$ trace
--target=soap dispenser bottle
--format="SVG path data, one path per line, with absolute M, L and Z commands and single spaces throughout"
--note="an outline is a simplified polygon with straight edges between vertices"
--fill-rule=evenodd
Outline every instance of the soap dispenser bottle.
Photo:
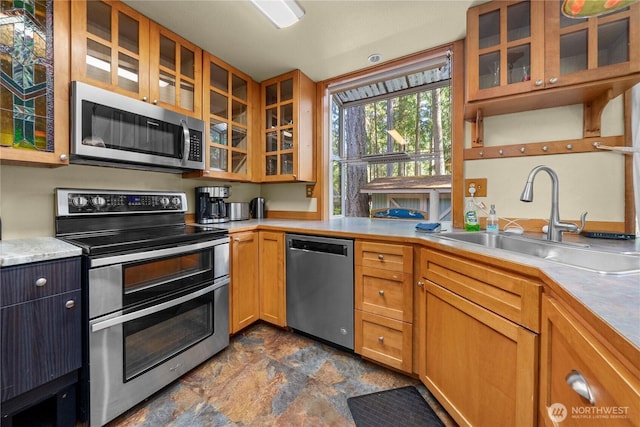
M 486 232 L 491 233 L 498 233 L 499 231 L 499 224 L 497 214 L 496 216 L 495 206 L 496 205 L 492 204 L 490 210 L 489 215 L 487 219 Z
M 480 226 L 474 202 L 472 197 L 466 199 L 467 200 L 464 215 L 464 226 L 466 231 L 480 231 Z

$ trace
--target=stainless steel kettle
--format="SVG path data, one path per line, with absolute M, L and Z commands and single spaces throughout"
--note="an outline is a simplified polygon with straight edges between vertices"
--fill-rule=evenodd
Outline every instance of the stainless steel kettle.
M 249 207 L 251 218 L 256 219 L 261 219 L 265 217 L 265 199 L 261 197 L 257 197 L 252 199 Z

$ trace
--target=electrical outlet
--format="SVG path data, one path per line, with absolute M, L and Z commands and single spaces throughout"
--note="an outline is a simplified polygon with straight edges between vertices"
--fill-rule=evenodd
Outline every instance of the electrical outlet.
M 315 186 L 313 185 L 307 185 L 306 188 L 306 197 L 308 198 L 312 198 L 315 196 L 313 195 Z
M 487 197 L 487 178 L 477 178 L 475 179 L 465 179 L 465 194 L 467 197 L 471 197 L 469 189 L 473 183 L 475 188 L 475 192 L 474 197 Z

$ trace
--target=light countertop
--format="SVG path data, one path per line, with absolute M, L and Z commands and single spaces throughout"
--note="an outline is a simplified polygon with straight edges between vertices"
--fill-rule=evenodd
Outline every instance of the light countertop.
M 278 228 L 295 233 L 342 235 L 354 234 L 376 236 L 387 238 L 393 237 L 406 238 L 417 242 L 421 240 L 433 242 L 446 246 L 535 267 L 540 270 L 634 345 L 640 349 L 640 274 L 616 275 L 604 275 L 538 258 L 499 249 L 488 248 L 475 244 L 441 238 L 444 233 L 427 234 L 414 231 L 416 221 L 360 218 L 338 218 L 326 221 L 286 220 L 270 219 L 238 221 L 215 225 L 227 229 L 231 232 L 252 228 L 259 225 Z M 617 252 L 640 253 L 640 239 L 621 241 L 599 239 L 591 239 L 565 232 L 564 241 L 589 244 L 593 249 Z M 541 238 L 543 234 L 527 233 L 527 237 Z M 443 228 L 447 230 L 446 224 Z
M 5 267 L 35 262 L 45 261 L 76 256 L 80 256 L 82 252 L 80 248 L 52 237 L 36 237 L 11 240 L 4 240 L 0 241 L 0 267 Z

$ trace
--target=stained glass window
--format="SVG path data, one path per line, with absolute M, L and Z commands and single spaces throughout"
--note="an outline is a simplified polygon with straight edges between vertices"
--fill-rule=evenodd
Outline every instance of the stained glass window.
M 54 151 L 53 128 L 53 0 L 0 0 L 0 145 L 44 151 Z

